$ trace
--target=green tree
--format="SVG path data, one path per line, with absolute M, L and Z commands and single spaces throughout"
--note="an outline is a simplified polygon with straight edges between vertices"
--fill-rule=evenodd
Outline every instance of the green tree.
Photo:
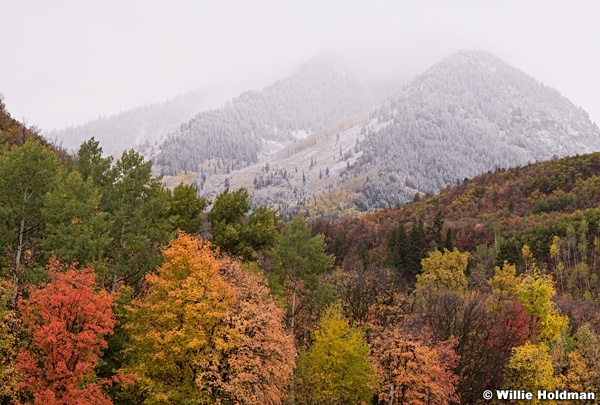
M 44 227 L 41 209 L 45 200 L 46 193 L 53 189 L 61 169 L 60 163 L 57 157 L 48 147 L 44 146 L 37 141 L 29 141 L 22 145 L 0 155 L 0 249 L 4 249 L 0 257 L 11 257 L 15 291 L 21 277 L 27 276 L 22 268 L 24 255 L 26 251 L 35 247 Z
M 210 200 L 198 195 L 198 188 L 194 185 L 186 185 L 182 183 L 173 189 L 169 213 L 171 215 L 175 228 L 183 231 L 189 234 L 194 234 L 201 231 L 204 223 L 204 210 L 209 206 Z
M 108 178 L 113 179 L 113 183 L 104 187 L 101 209 L 109 214 L 111 243 L 109 247 L 108 257 L 110 262 L 109 279 L 103 280 L 112 284 L 112 289 L 115 290 L 119 279 L 130 285 L 137 285 L 146 273 L 156 268 L 162 261 L 160 250 L 174 235 L 173 226 L 169 220 L 170 193 L 161 184 L 159 179 L 151 176 L 152 163 L 144 161 L 143 157 L 132 150 L 124 153 L 111 169 Z
M 392 232 L 388 241 L 388 263 L 401 275 L 407 278 L 410 278 L 408 271 L 408 259 L 410 252 L 409 240 L 404 225 L 399 224 Z
M 409 241 L 409 249 L 406 258 L 406 266 L 410 279 L 414 281 L 414 277 L 421 271 L 421 260 L 423 259 L 426 246 L 426 242 L 424 224 L 423 220 L 420 220 L 414 223 L 408 235 Z
M 217 196 L 213 205 L 207 216 L 211 226 L 212 242 L 224 251 L 232 255 L 247 261 L 255 260 L 257 252 L 271 248 L 275 243 L 277 236 L 277 224 L 278 220 L 275 211 L 263 206 L 259 207 L 252 214 L 248 215 L 251 208 L 249 195 L 244 187 L 232 192 L 227 189 Z
M 344 316 L 339 305 L 332 305 L 323 314 L 319 327 L 314 333 L 314 342 L 308 351 L 302 354 L 299 359 L 296 378 L 297 394 L 296 400 L 300 404 L 312 405 L 321 404 L 335 404 L 344 405 L 369 400 L 372 394 L 370 384 L 374 376 L 372 365 L 368 361 L 370 351 L 362 331 L 352 327 Z
M 75 171 L 68 174 L 64 173 L 56 188 L 48 193 L 45 198 L 44 205 L 41 210 L 46 230 L 46 236 L 41 244 L 48 253 L 53 252 L 60 261 L 69 263 L 75 261 L 81 264 L 86 264 L 102 259 L 110 240 L 108 233 L 109 225 L 107 213 L 100 211 L 100 194 L 89 177 L 87 181 L 83 180 L 79 172 Z
M 81 174 L 82 178 L 86 181 L 91 178 L 95 186 L 102 190 L 111 185 L 113 181 L 111 177 L 111 169 L 113 158 L 111 157 L 102 157 L 102 149 L 97 141 L 93 137 L 88 141 L 84 142 L 80 147 L 78 151 L 77 162 L 76 168 Z
M 296 216 L 288 223 L 280 240 L 272 252 L 272 267 L 274 271 L 273 281 L 277 287 L 285 289 L 290 300 L 289 315 L 291 332 L 295 333 L 295 324 L 297 312 L 298 296 L 304 295 L 309 291 L 317 291 L 319 276 L 332 267 L 335 260 L 334 256 L 325 252 L 326 245 L 322 233 L 311 238 L 311 232 L 301 216 Z

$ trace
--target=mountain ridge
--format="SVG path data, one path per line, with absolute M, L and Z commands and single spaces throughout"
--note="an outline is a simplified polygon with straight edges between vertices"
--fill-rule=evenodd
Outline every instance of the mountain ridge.
M 455 183 L 487 171 L 523 165 L 536 161 L 600 150 L 600 131 L 583 110 L 575 106 L 555 89 L 546 86 L 490 53 L 476 50 L 456 52 L 435 64 L 402 88 L 396 95 L 386 98 L 376 108 L 366 108 L 308 135 L 306 139 L 273 143 L 271 151 L 240 167 L 219 164 L 205 165 L 195 174 L 193 169 L 185 176 L 165 176 L 165 181 L 172 186 L 183 180 L 196 182 L 206 196 L 214 196 L 225 187 L 246 187 L 252 192 L 256 204 L 267 204 L 285 212 L 298 210 L 312 212 L 331 211 L 332 206 L 344 207 L 333 216 L 391 207 L 410 201 L 417 195 L 434 194 Z
M 105 116 L 100 116 L 83 124 L 48 131 L 46 137 L 71 150 L 77 150 L 80 145 L 92 137 L 101 142 L 106 155 L 120 156 L 123 151 L 131 149 L 150 149 L 154 144 L 164 141 L 167 135 L 172 132 L 199 112 L 216 107 L 225 102 L 225 97 L 220 90 L 205 88 L 188 92 L 158 103 L 146 104 Z

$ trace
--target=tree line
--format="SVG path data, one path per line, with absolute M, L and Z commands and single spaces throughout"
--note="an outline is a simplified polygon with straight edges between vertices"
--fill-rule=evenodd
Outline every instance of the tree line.
M 588 299 L 591 317 L 586 321 L 560 303 L 567 291 L 582 295 L 594 286 L 593 271 L 583 269 L 596 259 L 586 243 L 590 229 L 583 223 L 552 239 L 547 261 L 526 243 L 517 243 L 512 256 L 495 246 L 463 250 L 443 210 L 432 216 L 392 225 L 376 216 L 341 221 L 315 220 L 309 223 L 300 215 L 283 224 L 274 210 L 264 207 L 252 208 L 247 190 L 226 190 L 209 202 L 194 185 L 180 185 L 169 191 L 151 173 L 151 164 L 134 151 L 125 152 L 118 160 L 103 156 L 101 146 L 93 139 L 83 144 L 74 158 L 62 162 L 51 149 L 36 140 L 0 148 L 0 261 L 0 403 L 111 404 L 195 403 L 218 404 L 479 403 L 484 389 L 532 389 L 591 391 L 600 384 L 598 324 L 593 292 Z

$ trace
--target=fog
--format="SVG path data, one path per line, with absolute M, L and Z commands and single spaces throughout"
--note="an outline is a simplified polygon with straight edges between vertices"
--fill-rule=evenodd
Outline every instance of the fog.
M 287 74 L 304 61 L 319 55 L 334 55 L 365 78 L 407 80 L 457 49 L 486 49 L 539 80 L 555 88 L 589 113 L 592 119 L 600 124 L 600 79 L 600 55 L 597 51 L 600 27 L 595 20 L 600 13 L 600 2 L 588 1 L 502 1 L 439 1 L 417 2 L 395 1 L 306 1 L 292 2 L 264 1 L 251 2 L 237 1 L 156 0 L 87 2 L 26 0 L 17 2 L 1 0 L 0 36 L 3 40 L 0 68 L 0 89 L 11 115 L 47 130 L 82 123 L 101 115 L 107 115 L 142 104 L 161 101 L 196 88 L 213 87 L 224 89 L 232 96 L 242 90 L 261 87 Z

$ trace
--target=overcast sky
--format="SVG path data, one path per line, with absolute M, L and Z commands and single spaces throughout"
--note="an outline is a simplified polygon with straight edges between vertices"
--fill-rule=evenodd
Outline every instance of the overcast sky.
M 2 43 L 0 66 L 0 90 L 12 115 L 46 130 L 85 122 L 102 114 L 109 114 L 150 102 L 158 102 L 196 88 L 226 86 L 231 89 L 259 88 L 285 75 L 302 62 L 312 57 L 333 52 L 358 65 L 357 70 L 373 77 L 384 76 L 411 77 L 457 49 L 486 49 L 539 80 L 556 88 L 573 102 L 587 111 L 595 122 L 600 124 L 600 1 L 412 1 L 344 1 L 308 0 L 297 1 L 115 0 L 18 0 L 0 0 L 0 36 Z

